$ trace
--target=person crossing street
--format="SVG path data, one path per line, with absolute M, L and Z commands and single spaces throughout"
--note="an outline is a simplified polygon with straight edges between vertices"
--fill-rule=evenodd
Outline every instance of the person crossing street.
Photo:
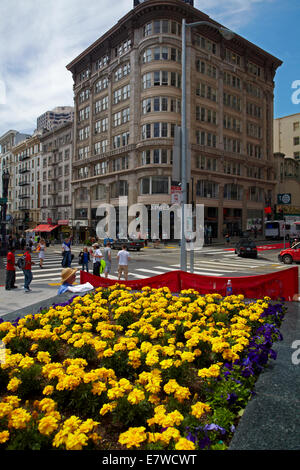
M 30 250 L 27 246 L 24 253 L 25 263 L 23 268 L 24 278 L 24 292 L 26 293 L 31 292 L 30 285 L 32 281 L 33 277 L 32 272 L 32 265 L 36 264 L 32 261 Z

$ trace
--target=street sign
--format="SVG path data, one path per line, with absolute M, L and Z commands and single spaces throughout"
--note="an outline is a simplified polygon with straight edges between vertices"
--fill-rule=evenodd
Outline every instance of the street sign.
M 284 193 L 282 194 L 278 194 L 277 197 L 277 204 L 291 204 L 291 193 Z
M 8 204 L 7 203 L 8 199 L 6 198 L 0 198 L 0 205 Z

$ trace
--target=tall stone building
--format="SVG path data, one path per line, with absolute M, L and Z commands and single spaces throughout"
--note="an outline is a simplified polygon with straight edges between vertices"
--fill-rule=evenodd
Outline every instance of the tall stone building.
M 171 203 L 172 163 L 175 126 L 181 125 L 181 38 L 182 18 L 189 22 L 205 21 L 217 26 L 221 26 L 208 16 L 192 6 L 193 2 L 180 0 L 147 0 L 135 2 L 135 7 L 69 64 L 67 68 L 73 75 L 75 108 L 72 188 L 74 208 L 73 218 L 86 230 L 93 231 L 97 223 L 96 208 L 103 201 L 117 206 L 121 199 L 130 205 L 137 202 L 146 204 L 149 209 L 152 204 Z M 191 150 L 192 181 L 189 187 L 191 201 L 205 205 L 205 224 L 211 225 L 214 237 L 222 237 L 225 231 L 237 233 L 254 225 L 261 227 L 265 206 L 274 204 L 275 178 L 273 148 L 273 109 L 274 75 L 281 61 L 237 34 L 232 40 L 225 40 L 215 28 L 203 25 L 198 27 L 186 28 L 187 42 L 186 52 L 187 62 L 186 92 L 187 96 L 187 125 Z
M 14 184 L 12 198 L 12 211 L 15 222 L 15 232 L 21 233 L 28 229 L 33 228 L 39 224 L 40 218 L 40 193 L 41 177 L 41 156 L 42 150 L 40 141 L 41 133 L 36 131 L 34 134 L 13 147 L 12 152 L 14 157 L 15 167 Z
M 71 226 L 71 175 L 72 153 L 73 129 L 73 123 L 69 122 L 56 127 L 53 130 L 44 132 L 41 137 L 42 153 L 41 180 L 41 222 L 46 223 L 50 220 L 55 224 L 63 226 L 61 231 L 71 233 L 70 224 Z

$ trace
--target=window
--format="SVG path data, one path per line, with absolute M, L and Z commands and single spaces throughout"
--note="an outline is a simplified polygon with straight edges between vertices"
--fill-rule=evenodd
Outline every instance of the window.
M 199 35 L 195 35 L 195 45 L 213 54 L 216 54 L 217 50 L 216 49 L 216 43 L 215 43 L 204 37 Z
M 216 78 L 217 74 L 217 70 L 216 67 L 211 65 L 200 59 L 197 59 L 196 62 L 196 70 L 201 73 L 206 75 L 212 78 Z
M 197 181 L 196 190 L 196 195 L 203 198 L 214 198 L 214 199 L 218 198 L 219 191 L 219 187 L 218 183 L 213 182 L 205 180 L 199 180 Z
M 293 129 L 294 131 L 298 129 L 299 129 L 299 127 L 300 123 L 298 122 L 294 122 L 293 125 Z
M 223 125 L 225 129 L 228 129 L 237 132 L 241 133 L 241 120 L 229 115 L 225 114 L 224 113 Z
M 96 143 L 95 142 L 94 149 L 95 154 L 101 154 L 106 152 L 108 147 L 108 140 L 106 139 Z
M 300 138 L 298 137 L 294 137 L 293 140 L 293 144 L 295 145 L 299 145 L 300 141 Z
M 152 176 L 152 194 L 168 194 L 168 186 L 169 184 L 168 177 L 160 176 Z
M 196 106 L 196 120 L 199 121 L 206 122 L 214 124 L 216 124 L 217 120 L 217 116 L 216 111 L 199 106 Z
M 124 132 L 124 133 L 117 135 L 113 137 L 113 147 L 114 149 L 119 148 L 125 146 L 129 144 L 129 136 L 130 138 L 129 132 Z
M 196 90 L 196 95 L 210 100 L 216 102 L 217 100 L 217 93 L 215 88 L 207 84 L 199 82 L 197 85 Z
M 216 134 L 204 131 L 196 130 L 196 138 L 197 144 L 201 145 L 205 145 L 211 147 L 216 147 Z
M 243 189 L 242 186 L 231 183 L 224 185 L 224 198 L 228 200 L 242 200 L 243 193 Z
M 231 50 L 230 49 L 226 49 L 225 58 L 226 61 L 234 65 L 236 65 L 240 66 L 241 64 L 241 56 L 240 56 Z
M 224 92 L 223 97 L 223 104 L 226 106 L 230 107 L 235 110 L 240 111 L 241 111 L 241 98 L 237 95 L 232 95 L 228 93 Z
M 100 92 L 108 87 L 108 78 L 105 77 L 97 81 L 97 82 L 95 86 L 95 93 L 100 93 Z

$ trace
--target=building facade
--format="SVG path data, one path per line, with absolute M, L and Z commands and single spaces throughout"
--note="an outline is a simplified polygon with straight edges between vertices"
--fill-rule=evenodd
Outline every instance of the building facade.
M 282 117 L 274 120 L 274 153 L 282 153 L 290 157 L 300 160 L 300 113 Z
M 97 223 L 96 211 L 99 204 L 105 202 L 118 206 L 121 200 L 130 205 L 141 202 L 149 207 L 153 204 L 171 203 L 172 165 L 175 127 L 181 125 L 181 27 L 183 17 L 188 22 L 205 21 L 221 26 L 208 16 L 182 0 L 147 0 L 139 4 L 106 33 L 70 63 L 67 67 L 73 76 L 75 97 L 73 171 L 72 177 L 73 217 L 79 225 L 93 231 Z M 191 150 L 191 176 L 189 200 L 205 206 L 205 224 L 211 225 L 214 237 L 222 237 L 224 232 L 237 233 L 254 225 L 261 227 L 264 215 L 264 207 L 274 203 L 276 185 L 273 150 L 273 100 L 275 71 L 282 62 L 238 35 L 228 42 L 213 28 L 202 26 L 195 28 L 187 28 L 187 70 L 186 85 L 187 107 L 187 125 Z
M 0 160 L 0 197 L 2 197 L 2 174 L 5 172 L 9 173 L 8 199 L 7 202 L 7 231 L 15 231 L 14 208 L 14 193 L 16 181 L 15 168 L 15 157 L 13 153 L 13 147 L 21 142 L 26 140 L 26 138 L 31 137 L 27 134 L 21 133 L 15 130 L 10 130 L 0 137 L 0 145 L 1 149 Z
M 47 223 L 50 219 L 53 224 L 61 225 L 64 231 L 69 231 L 69 226 L 71 223 L 71 176 L 72 154 L 73 130 L 73 122 L 60 125 L 51 131 L 44 132 L 41 137 L 42 153 L 41 178 L 41 223 Z
M 12 151 L 14 158 L 15 166 L 15 170 L 12 195 L 12 211 L 15 222 L 15 228 L 17 233 L 23 232 L 28 229 L 33 228 L 39 224 L 40 218 L 41 186 L 41 159 L 42 149 L 40 141 L 41 133 L 36 131 L 33 135 L 13 147 Z
M 74 108 L 67 106 L 60 106 L 55 108 L 51 111 L 47 111 L 37 118 L 37 130 L 41 130 L 45 129 L 48 130 L 52 130 L 56 127 L 68 122 L 72 122 L 74 118 Z

